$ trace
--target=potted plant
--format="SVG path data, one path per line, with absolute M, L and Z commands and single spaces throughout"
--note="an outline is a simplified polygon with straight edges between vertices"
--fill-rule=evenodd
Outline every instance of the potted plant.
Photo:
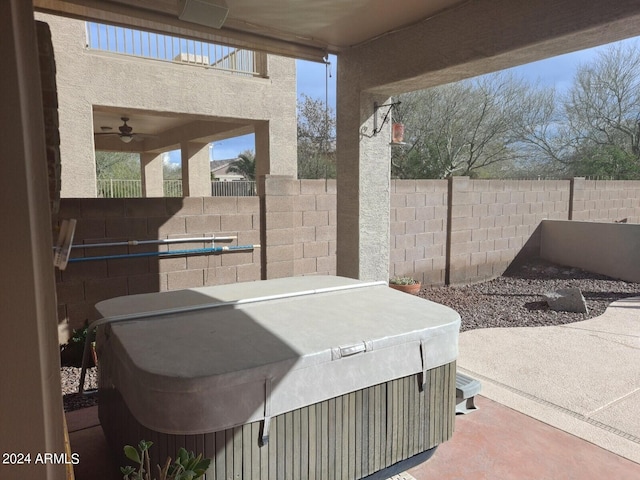
M 62 366 L 66 366 L 81 367 L 83 356 L 86 337 L 89 333 L 88 320 L 86 320 L 83 327 L 78 329 L 73 329 L 71 337 L 68 342 L 60 347 L 61 362 Z M 95 342 L 92 342 L 91 347 L 91 360 L 93 360 L 93 364 L 89 363 L 89 367 L 97 366 L 97 355 L 95 351 Z
M 392 277 L 389 281 L 389 285 L 390 287 L 403 292 L 412 294 L 417 295 L 421 288 L 421 283 L 413 278 L 408 276 L 398 276 Z

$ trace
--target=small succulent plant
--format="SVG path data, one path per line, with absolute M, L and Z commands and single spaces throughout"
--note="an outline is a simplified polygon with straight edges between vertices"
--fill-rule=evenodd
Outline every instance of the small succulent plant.
M 395 276 L 397 277 L 392 277 L 389 281 L 390 284 L 399 285 L 413 285 L 418 283 L 414 278 L 406 276 Z
M 203 476 L 210 465 L 211 459 L 204 459 L 200 453 L 197 457 L 193 452 L 187 452 L 184 448 L 180 448 L 176 459 L 172 465 L 170 456 L 166 461 L 164 467 L 157 466 L 159 476 L 156 480 L 194 480 Z M 139 465 L 137 468 L 130 466 L 121 467 L 121 471 L 123 475 L 123 480 L 152 480 L 150 469 L 150 463 L 148 450 L 153 444 L 153 442 L 141 440 L 136 448 L 127 444 L 124 448 L 125 457 Z

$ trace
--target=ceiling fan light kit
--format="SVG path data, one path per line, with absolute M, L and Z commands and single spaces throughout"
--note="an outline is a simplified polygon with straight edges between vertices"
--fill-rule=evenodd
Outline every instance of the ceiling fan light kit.
M 117 135 L 123 143 L 130 143 L 134 138 L 134 136 L 152 136 L 154 135 L 135 133 L 133 132 L 133 128 L 129 125 L 127 123 L 130 119 L 124 116 L 120 119 L 123 121 L 123 125 L 119 126 L 118 129 L 119 132 L 111 132 L 108 130 L 114 130 L 110 127 L 106 126 L 101 126 L 102 133 L 95 133 L 94 136 Z

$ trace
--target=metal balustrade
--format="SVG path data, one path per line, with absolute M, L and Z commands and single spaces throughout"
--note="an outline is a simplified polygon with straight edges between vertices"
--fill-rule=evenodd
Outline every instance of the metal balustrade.
M 244 76 L 266 76 L 266 54 L 225 46 L 156 33 L 91 22 L 86 22 L 87 48 L 121 54 L 175 63 L 193 65 Z
M 143 196 L 142 184 L 141 180 L 117 179 L 98 179 L 97 184 L 98 198 L 137 198 Z M 212 184 L 212 196 L 256 196 L 256 181 L 235 181 L 227 182 L 215 181 L 210 183 Z M 183 197 L 182 184 L 182 180 L 176 179 L 163 181 L 164 197 Z
M 97 182 L 97 196 L 100 198 L 131 198 L 142 197 L 142 185 L 140 180 L 107 179 L 99 179 Z
M 212 184 L 212 196 L 256 196 L 256 181 L 214 181 Z
M 182 180 L 178 179 L 177 180 L 164 180 L 163 183 L 164 197 L 182 197 L 183 195 L 182 184 Z

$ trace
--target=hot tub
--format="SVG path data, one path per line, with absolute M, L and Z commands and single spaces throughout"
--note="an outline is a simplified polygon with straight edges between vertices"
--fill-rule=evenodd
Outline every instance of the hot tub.
M 393 290 L 384 283 L 369 283 L 333 276 L 307 276 L 121 297 L 97 303 L 96 307 L 106 323 L 99 328 L 97 343 L 99 359 L 99 418 L 108 441 L 118 455 L 124 444 L 136 445 L 140 439 L 153 440 L 152 462 L 163 463 L 167 456 L 173 456 L 181 446 L 214 459 L 206 479 L 251 478 L 361 478 L 437 446 L 451 437 L 455 412 L 455 372 L 460 316 L 450 308 Z

